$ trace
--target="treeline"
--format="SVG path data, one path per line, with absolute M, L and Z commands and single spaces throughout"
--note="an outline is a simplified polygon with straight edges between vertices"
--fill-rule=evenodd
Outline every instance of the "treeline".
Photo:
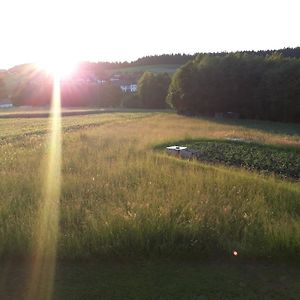
M 61 102 L 63 107 L 116 107 L 121 106 L 121 103 L 124 96 L 120 88 L 110 83 L 101 85 L 93 84 L 83 84 L 63 82 L 61 85 Z M 37 84 L 31 83 L 20 83 L 14 92 L 11 98 L 12 103 L 17 106 L 50 106 L 51 103 L 53 86 L 51 80 L 44 80 L 46 81 L 41 81 Z
M 148 56 L 140 58 L 135 61 L 131 62 L 80 62 L 75 72 L 75 76 L 82 76 L 84 75 L 89 76 L 94 76 L 101 79 L 108 79 L 111 75 L 111 71 L 120 69 L 125 68 L 142 66 L 147 65 L 183 65 L 194 58 L 198 55 L 176 54 L 164 54 L 162 55 L 158 55 Z
M 167 54 L 147 56 L 143 57 L 131 62 L 81 62 L 78 67 L 77 74 L 84 74 L 93 75 L 100 78 L 105 78 L 110 75 L 105 71 L 109 70 L 118 69 L 129 67 L 133 67 L 145 65 L 155 65 L 166 64 L 164 65 L 173 64 L 182 65 L 190 61 L 195 59 L 198 55 L 219 56 L 225 56 L 231 53 L 227 52 L 212 52 L 208 53 L 182 54 Z M 275 54 L 279 54 L 283 57 L 290 58 L 300 58 L 300 46 L 295 48 L 285 48 L 277 50 L 270 50 L 248 51 L 240 51 L 232 53 L 234 54 L 247 54 L 257 56 L 269 56 Z M 33 64 L 24 64 L 13 67 L 9 70 L 12 72 L 16 72 L 22 74 L 32 71 L 32 69 L 37 67 Z
M 143 57 L 131 62 L 85 62 L 81 63 L 79 68 L 82 72 L 84 70 L 88 70 L 96 74 L 105 75 L 104 71 L 106 70 L 119 69 L 129 67 L 134 67 L 146 65 L 183 65 L 189 61 L 195 59 L 198 55 L 221 56 L 225 56 L 229 54 L 228 52 L 209 52 L 211 53 L 206 53 L 184 54 L 167 54 L 147 56 Z M 269 56 L 276 53 L 281 55 L 287 58 L 300 58 L 300 47 L 295 48 L 287 48 L 276 50 L 270 50 L 248 51 L 239 51 L 233 54 L 248 54 L 258 56 Z
M 143 57 L 131 62 L 99 62 L 95 63 L 91 62 L 83 62 L 81 65 L 82 68 L 88 69 L 92 69 L 97 72 L 104 69 L 108 70 L 113 69 L 119 69 L 129 67 L 133 67 L 147 65 L 174 65 L 172 64 L 178 65 L 182 65 L 195 58 L 197 54 L 192 55 L 186 54 L 163 54 L 161 55 L 157 55 L 147 56 Z
M 213 56 L 226 56 L 229 54 L 237 54 L 235 55 L 242 54 L 246 54 L 254 56 L 260 56 L 264 57 L 274 55 L 274 54 L 279 55 L 286 58 L 300 58 L 300 47 L 295 47 L 297 48 L 286 48 L 275 50 L 257 50 L 259 51 L 250 50 L 231 52 L 227 52 L 225 51 L 221 52 L 217 52 L 199 53 L 195 54 L 194 57 L 195 58 L 200 55 Z
M 174 75 L 169 90 L 167 101 L 180 113 L 188 114 L 223 115 L 229 113 L 237 117 L 255 119 L 289 122 L 300 122 L 300 59 L 292 58 L 286 58 L 281 55 L 275 54 L 268 56 L 237 53 L 220 56 L 200 55 L 194 60 L 181 67 Z
M 150 65 L 171 64 L 175 64 L 182 65 L 193 59 L 195 59 L 196 55 L 197 54 L 192 55 L 184 54 L 163 54 L 161 55 L 157 55 L 142 57 L 131 63 L 133 66 Z
M 281 55 L 282 57 L 289 58 L 300 58 L 300 47 L 292 48 L 288 48 L 285 48 L 277 50 L 268 50 L 250 51 L 243 51 L 237 52 L 235 53 L 245 54 L 249 54 L 259 56 L 269 56 L 275 54 Z
M 80 106 L 111 107 L 122 106 L 130 108 L 165 108 L 169 105 L 175 108 L 179 113 L 188 114 L 199 114 L 213 116 L 231 116 L 243 118 L 290 122 L 300 122 L 300 57 L 300 47 L 297 48 L 286 48 L 275 52 L 270 50 L 254 52 L 250 51 L 231 53 L 218 53 L 200 54 L 179 68 L 171 79 L 168 74 L 161 73 L 155 74 L 148 72 L 144 73 L 138 81 L 138 93 L 123 93 L 120 88 L 120 84 L 109 80 L 104 84 L 100 84 L 95 80 L 88 81 L 77 80 L 62 82 L 62 106 Z M 38 72 L 35 66 L 30 64 L 15 67 L 14 71 L 18 74 L 18 84 L 10 94 L 14 105 L 49 105 L 51 100 L 52 85 L 51 80 L 44 72 Z M 101 69 L 98 63 L 81 63 L 79 77 L 86 78 L 91 75 L 101 79 Z M 157 64 L 160 58 L 167 62 L 167 57 L 185 59 L 189 56 L 182 55 L 164 56 L 154 56 L 140 59 L 140 63 L 146 63 Z M 6 97 L 5 86 L 2 79 L 0 83 L 0 96 Z
M 83 83 L 64 81 L 61 82 L 61 104 L 65 107 L 118 107 L 135 108 L 162 109 L 168 107 L 166 100 L 168 90 L 171 80 L 170 76 L 166 73 L 155 74 L 150 72 L 145 72 L 138 81 L 138 90 L 136 93 L 126 92 L 123 93 L 118 83 L 107 82 L 102 84 L 92 83 Z M 50 106 L 52 98 L 53 82 L 52 78 L 41 74 L 37 75 L 32 81 L 32 76 L 27 80 L 21 80 L 11 96 L 12 103 L 16 106 Z
M 131 62 L 113 62 L 115 63 L 103 62 L 95 63 L 95 64 L 104 68 L 111 69 L 115 69 L 128 67 L 132 67 L 146 65 L 175 64 L 182 65 L 186 63 L 191 60 L 195 59 L 198 55 L 221 56 L 225 56 L 229 54 L 228 52 L 210 52 L 206 53 L 184 54 L 177 53 L 179 54 L 167 54 L 146 56 Z M 283 57 L 290 58 L 300 58 L 300 46 L 295 48 L 285 48 L 277 50 L 240 51 L 232 53 L 235 54 L 248 54 L 258 56 L 269 56 L 273 54 L 279 54 Z
M 101 83 L 93 80 L 88 82 L 86 80 L 93 71 L 93 65 L 82 63 L 81 66 L 82 71 L 78 79 L 85 78 L 85 80 L 69 80 L 61 82 L 61 102 L 63 107 L 119 107 L 136 108 L 159 109 L 165 108 L 169 105 L 165 102 L 171 80 L 170 76 L 166 73 L 155 74 L 150 72 L 146 72 L 137 78 L 133 75 L 120 76 L 118 81 L 108 81 Z M 34 64 L 24 64 L 14 68 L 14 72 L 18 74 L 18 83 L 11 92 L 10 97 L 11 102 L 16 106 L 49 106 L 51 103 L 53 84 L 53 80 L 51 76 L 42 70 L 38 70 Z M 122 92 L 120 84 L 128 84 L 137 81 L 138 89 L 137 93 L 127 92 Z M 0 78 L 0 94 L 6 88 Z
M 139 80 L 138 83 L 138 89 L 137 93 L 131 94 L 127 94 L 123 101 L 123 106 L 129 108 L 136 108 L 159 109 L 164 109 L 170 106 L 166 103 L 166 99 L 171 79 L 168 73 L 160 73 L 156 74 L 151 72 L 145 72 Z

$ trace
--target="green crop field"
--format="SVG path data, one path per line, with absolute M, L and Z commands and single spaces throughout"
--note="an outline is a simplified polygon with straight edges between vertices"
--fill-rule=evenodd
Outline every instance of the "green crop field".
M 191 158 L 197 159 L 198 161 L 231 166 L 235 166 L 246 169 L 259 171 L 262 173 L 266 173 L 275 174 L 283 178 L 300 179 L 300 148 L 280 145 L 267 145 L 247 140 L 232 138 L 228 138 L 226 139 L 203 139 L 191 140 L 187 139 L 180 141 L 174 141 L 173 143 L 180 146 L 186 147 L 193 153 Z M 165 143 L 157 146 L 157 149 L 164 150 L 169 144 Z
M 54 299 L 254 299 L 299 299 L 300 291 L 297 283 L 300 279 L 299 263 L 300 243 L 300 185 L 298 179 L 285 179 L 271 173 L 263 174 L 256 171 L 198 160 L 189 161 L 170 156 L 161 150 L 157 150 L 158 145 L 172 143 L 183 140 L 240 138 L 264 145 L 293 148 L 298 153 L 300 146 L 300 126 L 295 124 L 284 124 L 267 122 L 224 120 L 185 117 L 168 112 L 117 112 L 77 116 L 62 117 L 62 130 L 61 193 L 57 211 L 58 219 L 56 251 L 57 261 L 57 274 L 54 281 Z M 24 118 L 0 119 L 0 253 L 2 268 L 0 279 L 0 299 L 21 299 L 17 293 L 24 287 L 23 282 L 27 277 L 26 261 L 31 259 L 40 223 L 38 208 L 43 197 L 49 151 L 49 118 Z M 75 289 L 70 288 L 75 280 L 79 282 Z M 236 257 L 232 255 L 233 251 L 238 252 Z

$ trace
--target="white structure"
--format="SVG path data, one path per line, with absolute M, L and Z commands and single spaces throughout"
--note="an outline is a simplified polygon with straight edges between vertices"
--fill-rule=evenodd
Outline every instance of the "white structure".
M 0 100 L 0 108 L 11 108 L 13 107 L 13 103 L 9 100 Z
M 167 153 L 174 155 L 179 156 L 183 158 L 196 158 L 197 156 L 198 151 L 195 151 L 186 147 L 178 146 L 168 146 L 170 147 L 166 147 Z
M 129 85 L 121 85 L 120 87 L 123 92 L 136 92 L 137 90 L 137 84 L 131 84 Z
M 188 147 L 176 146 L 168 146 L 170 147 L 166 147 L 167 153 L 172 154 L 179 155 L 181 151 L 188 149 L 186 148 Z
M 106 83 L 106 80 L 101 80 L 97 79 L 96 83 L 97 81 L 97 84 L 102 84 Z

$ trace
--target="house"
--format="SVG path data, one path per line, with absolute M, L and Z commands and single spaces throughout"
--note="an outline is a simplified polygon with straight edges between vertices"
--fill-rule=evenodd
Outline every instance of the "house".
M 137 91 L 137 84 L 129 84 L 127 85 L 120 85 L 121 90 L 126 93 L 126 92 L 130 92 L 132 93 Z
M 4 99 L 0 100 L 0 109 L 3 108 L 11 108 L 13 107 L 13 103 L 8 99 Z

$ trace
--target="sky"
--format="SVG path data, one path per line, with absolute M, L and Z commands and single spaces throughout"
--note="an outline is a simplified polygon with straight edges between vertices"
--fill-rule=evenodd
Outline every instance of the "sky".
M 184 0 L 105 0 L 0 0 L 0 68 L 7 68 L 17 64 L 32 62 L 73 61 L 131 61 L 143 56 L 167 53 L 186 53 L 270 49 L 275 49 L 300 46 L 300 20 L 299 16 L 300 0 L 294 0 Z

